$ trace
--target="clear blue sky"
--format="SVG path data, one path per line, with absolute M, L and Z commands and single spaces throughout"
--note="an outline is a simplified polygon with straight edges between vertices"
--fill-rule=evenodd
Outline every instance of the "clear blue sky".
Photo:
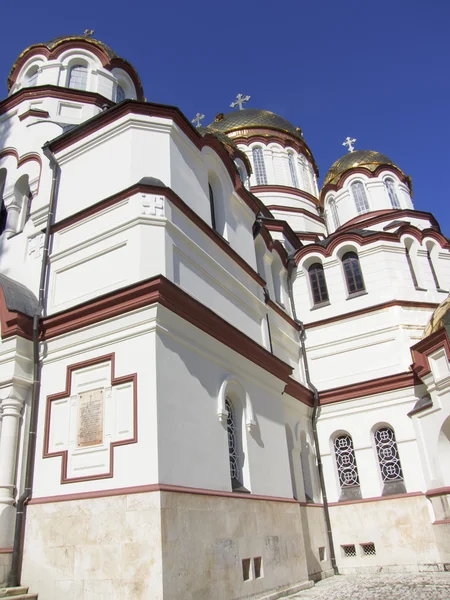
M 317 0 L 248 0 L 221 2 L 206 0 L 155 2 L 79 0 L 75 2 L 17 0 L 14 4 L 5 0 L 0 12 L 2 23 L 0 72 L 6 96 L 6 78 L 17 55 L 28 45 L 66 34 L 82 34 L 85 28 L 95 29 L 95 35 L 132 63 L 140 74 L 148 101 L 177 105 L 191 119 L 198 110 L 206 114 L 205 122 L 211 122 L 218 112 L 228 112 L 230 103 L 238 92 L 252 95 L 248 107 L 272 110 L 301 127 L 319 166 L 322 180 L 328 168 L 345 150 L 341 144 L 347 135 L 357 138 L 356 148 L 378 150 L 391 158 L 413 179 L 415 208 L 433 212 L 440 222 L 445 235 L 450 236 L 449 186 L 450 168 L 450 30 L 450 0 L 392 0 L 388 2 Z

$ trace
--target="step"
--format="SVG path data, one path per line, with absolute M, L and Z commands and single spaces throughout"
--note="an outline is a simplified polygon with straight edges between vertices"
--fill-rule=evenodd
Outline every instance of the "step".
M 37 594 L 28 594 L 28 587 L 18 586 L 18 587 L 0 588 L 0 598 L 12 598 L 15 600 L 37 600 Z

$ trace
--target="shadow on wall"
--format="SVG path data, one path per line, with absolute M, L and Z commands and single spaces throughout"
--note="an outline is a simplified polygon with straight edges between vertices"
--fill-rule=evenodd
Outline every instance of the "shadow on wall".
M 6 224 L 6 219 L 7 215 L 4 200 L 4 191 L 6 180 L 6 169 L 0 169 L 0 235 L 4 231 Z M 10 118 L 0 123 L 0 154 L 7 147 L 11 132 L 12 119 Z M 0 260 L 4 252 L 5 236 L 1 235 L 0 240 Z

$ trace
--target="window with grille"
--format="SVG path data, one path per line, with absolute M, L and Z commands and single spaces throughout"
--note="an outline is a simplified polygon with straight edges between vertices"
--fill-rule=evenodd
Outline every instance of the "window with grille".
M 398 209 L 400 208 L 400 204 L 396 190 L 394 180 L 390 178 L 389 178 L 385 180 L 385 184 L 388 194 L 392 208 Z
M 228 446 L 229 454 L 230 472 L 231 478 L 242 484 L 242 476 L 240 466 L 240 456 L 238 441 L 238 431 L 236 421 L 236 414 L 233 405 L 227 397 L 226 402 L 226 409 L 228 413 L 227 420 L 227 424 Z
M 267 178 L 265 165 L 263 151 L 262 147 L 257 147 L 252 149 L 253 162 L 257 185 L 267 185 Z
M 296 163 L 294 155 L 292 152 L 289 152 L 288 155 L 289 166 L 292 184 L 294 188 L 299 188 L 298 175 L 297 177 Z
M 355 181 L 357 182 L 352 183 L 350 187 L 358 214 L 362 214 L 369 211 L 369 205 L 368 201 L 365 187 L 363 183 L 359 181 Z
M 330 210 L 335 229 L 339 228 L 340 226 L 339 216 L 337 210 L 336 204 L 334 198 L 331 198 L 329 202 L 329 210 Z
M 360 485 L 355 453 L 351 436 L 347 434 L 343 434 L 336 437 L 334 441 L 334 447 L 340 486 L 343 488 L 358 486 Z
M 355 252 L 348 252 L 342 257 L 342 261 L 347 287 L 349 295 L 358 292 L 365 291 L 365 286 L 363 277 L 358 256 Z
M 116 102 L 119 103 L 125 100 L 126 97 L 124 89 L 123 90 L 122 86 L 118 85 L 117 87 L 116 94 Z
M 356 549 L 355 545 L 342 545 L 341 547 L 343 556 L 346 558 L 355 557 L 357 556 Z
M 365 543 L 361 544 L 361 548 L 363 556 L 375 556 L 376 554 L 376 548 L 374 543 L 370 542 L 371 543 Z
M 393 429 L 389 427 L 382 427 L 376 430 L 374 435 L 379 464 L 383 482 L 403 481 L 403 476 L 399 454 Z
M 329 301 L 329 299 L 323 267 L 321 263 L 315 263 L 309 267 L 308 271 L 313 298 L 314 304 L 318 304 Z
M 69 74 L 68 87 L 74 89 L 85 90 L 87 85 L 87 67 L 83 65 L 75 65 L 71 67 Z

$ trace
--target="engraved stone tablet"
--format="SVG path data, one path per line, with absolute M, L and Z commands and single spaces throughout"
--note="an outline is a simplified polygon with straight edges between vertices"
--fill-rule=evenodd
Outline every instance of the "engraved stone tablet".
M 104 393 L 103 389 L 80 393 L 78 396 L 78 416 L 77 439 L 77 448 L 101 444 L 103 440 L 103 419 Z

